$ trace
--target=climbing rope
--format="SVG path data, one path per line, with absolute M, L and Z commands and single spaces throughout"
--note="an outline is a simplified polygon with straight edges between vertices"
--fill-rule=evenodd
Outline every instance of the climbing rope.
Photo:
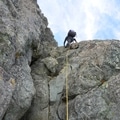
M 68 54 L 69 50 L 68 49 L 66 56 L 66 77 L 65 81 L 66 85 L 66 120 L 68 120 Z
M 66 74 L 65 78 L 66 76 L 65 80 L 66 92 L 66 120 L 69 120 L 68 115 L 68 111 L 69 113 L 68 108 L 68 55 L 70 47 L 69 47 L 67 52 L 66 55 Z M 75 49 L 79 47 L 78 43 L 77 42 L 76 47 Z

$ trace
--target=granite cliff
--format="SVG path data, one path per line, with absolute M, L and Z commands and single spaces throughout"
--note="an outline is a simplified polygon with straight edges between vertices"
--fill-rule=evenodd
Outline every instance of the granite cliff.
M 57 43 L 54 39 L 53 33 L 49 27 L 48 29 L 48 23 L 47 19 L 41 11 L 38 5 L 36 0 L 21 0 L 0 0 L 0 120 L 66 120 L 66 86 L 68 91 L 68 114 L 69 120 L 119 120 L 120 118 L 120 51 L 120 40 L 94 40 L 78 42 L 80 48 L 76 49 L 72 49 L 68 50 L 63 47 L 58 47 Z M 66 84 L 66 79 L 67 81 L 67 87 Z

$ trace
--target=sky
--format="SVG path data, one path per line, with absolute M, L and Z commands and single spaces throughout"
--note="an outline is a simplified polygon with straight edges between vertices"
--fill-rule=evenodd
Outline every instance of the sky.
M 77 36 L 75 37 L 77 41 L 94 40 L 96 39 L 101 40 L 105 40 L 109 39 L 111 40 L 115 39 L 120 40 L 120 0 L 37 0 L 38 4 L 39 5 L 41 10 L 45 17 L 47 17 L 48 21 L 48 26 L 52 31 L 55 39 L 58 43 L 59 46 L 63 46 L 63 44 L 64 40 L 67 35 L 68 31 L 71 29 L 77 32 Z

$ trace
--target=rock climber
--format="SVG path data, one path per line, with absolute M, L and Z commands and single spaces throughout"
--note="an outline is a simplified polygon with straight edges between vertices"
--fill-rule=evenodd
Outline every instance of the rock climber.
M 65 39 L 64 42 L 64 46 L 65 48 L 70 47 L 71 44 L 75 41 L 77 43 L 76 39 L 74 37 L 76 36 L 76 32 L 74 30 L 70 30 L 69 29 L 68 34 Z M 67 45 L 66 43 L 67 41 Z

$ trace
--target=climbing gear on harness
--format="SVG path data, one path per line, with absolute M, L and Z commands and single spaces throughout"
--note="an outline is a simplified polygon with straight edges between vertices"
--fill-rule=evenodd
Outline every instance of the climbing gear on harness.
M 77 43 L 73 43 L 71 44 L 70 45 L 70 49 L 75 49 L 79 48 L 79 44 Z

